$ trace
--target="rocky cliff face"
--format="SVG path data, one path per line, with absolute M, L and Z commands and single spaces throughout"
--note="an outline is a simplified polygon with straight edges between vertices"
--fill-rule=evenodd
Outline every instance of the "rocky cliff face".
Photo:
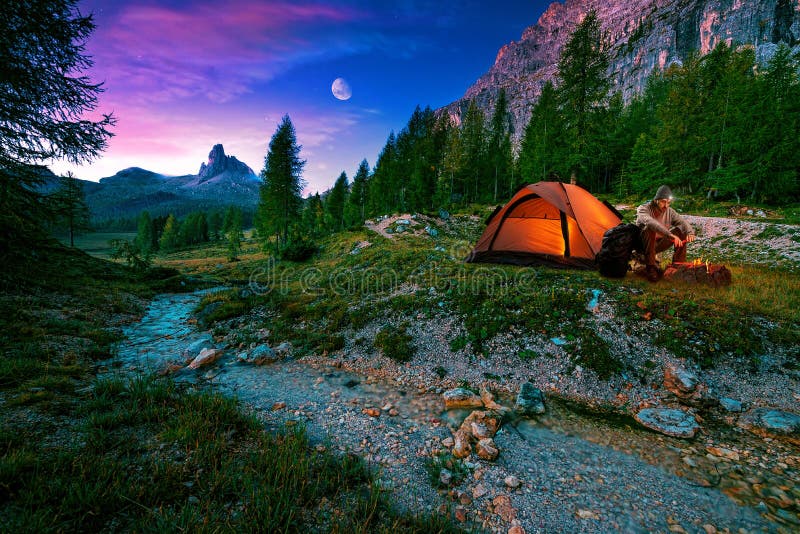
M 203 182 L 226 172 L 236 175 L 253 175 L 254 173 L 250 167 L 243 163 L 233 156 L 226 156 L 222 144 L 215 144 L 209 154 L 207 163 L 201 163 L 198 175 L 200 181 Z
M 755 47 L 760 61 L 768 59 L 781 42 L 800 50 L 800 0 L 567 0 L 551 4 L 535 25 L 525 30 L 520 39 L 501 48 L 491 69 L 466 91 L 463 98 L 441 109 L 459 121 L 473 98 L 489 117 L 501 88 L 505 89 L 513 116 L 514 137 L 519 140 L 530 117 L 530 107 L 537 99 L 545 82 L 555 78 L 561 50 L 576 26 L 590 9 L 595 9 L 611 43 L 609 75 L 618 91 L 627 99 L 642 90 L 650 73 L 655 69 L 662 69 L 675 62 L 681 63 L 694 49 L 705 55 L 722 40 L 734 46 L 750 45 Z

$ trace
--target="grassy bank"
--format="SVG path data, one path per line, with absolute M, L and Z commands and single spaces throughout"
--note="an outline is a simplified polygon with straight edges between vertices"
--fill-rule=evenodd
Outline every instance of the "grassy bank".
M 332 454 L 311 447 L 301 427 L 270 433 L 233 399 L 208 392 L 183 388 L 168 379 L 145 376 L 96 379 L 92 370 L 95 362 L 109 357 L 125 323 L 136 319 L 143 311 L 146 299 L 161 290 L 193 287 L 193 280 L 163 268 L 139 277 L 123 267 L 52 245 L 16 255 L 1 279 L 5 289 L 0 300 L 0 345 L 3 349 L 0 370 L 0 532 L 144 531 L 365 532 L 448 532 L 457 530 L 446 519 L 398 514 L 359 457 Z
M 201 315 L 207 326 L 257 310 L 254 327 L 270 328 L 274 341 L 291 341 L 300 354 L 336 351 L 345 345 L 344 336 L 374 321 L 401 329 L 409 320 L 456 317 L 463 328 L 449 341 L 454 352 L 466 347 L 477 356 L 485 353 L 488 343 L 500 334 L 515 332 L 546 338 L 562 338 L 577 365 L 594 370 L 605 379 L 624 369 L 621 357 L 598 332 L 595 317 L 586 307 L 594 291 L 599 290 L 603 300 L 612 306 L 613 320 L 624 330 L 649 325 L 642 334 L 647 342 L 710 368 L 726 359 L 746 360 L 756 367 L 762 354 L 775 348 L 786 351 L 800 343 L 800 296 L 798 274 L 757 266 L 732 266 L 734 284 L 719 288 L 666 280 L 654 285 L 630 273 L 623 281 L 603 279 L 596 272 L 462 263 L 481 228 L 476 219 L 464 216 L 440 224 L 438 236 L 406 234 L 387 239 L 366 230 L 337 234 L 321 241 L 319 255 L 304 264 L 274 260 L 254 250 L 241 262 L 211 265 L 200 257 L 169 258 L 166 264 L 203 272 L 212 269 L 239 288 L 205 298 Z M 517 354 L 523 358 L 546 356 L 531 353 L 521 346 Z M 251 341 L 244 330 L 240 342 Z M 800 365 L 796 355 L 789 365 Z M 377 351 L 382 340 L 375 340 Z

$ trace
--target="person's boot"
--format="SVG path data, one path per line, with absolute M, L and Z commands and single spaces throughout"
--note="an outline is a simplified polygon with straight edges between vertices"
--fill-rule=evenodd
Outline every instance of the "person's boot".
M 645 271 L 645 275 L 648 281 L 653 282 L 659 281 L 661 277 L 661 273 L 659 269 L 654 265 L 648 265 Z

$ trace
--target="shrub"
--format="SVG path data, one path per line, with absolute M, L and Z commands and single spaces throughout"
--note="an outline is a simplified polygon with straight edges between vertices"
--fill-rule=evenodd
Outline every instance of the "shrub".
M 281 259 L 291 261 L 300 262 L 308 260 L 317 252 L 318 248 L 316 244 L 309 240 L 303 237 L 296 237 L 289 240 L 286 244 L 281 247 L 280 254 Z
M 413 338 L 406 332 L 407 324 L 401 324 L 395 329 L 388 327 L 384 327 L 375 337 L 374 345 L 384 355 L 389 358 L 399 362 L 406 362 L 411 360 L 415 354 L 416 350 L 411 343 Z

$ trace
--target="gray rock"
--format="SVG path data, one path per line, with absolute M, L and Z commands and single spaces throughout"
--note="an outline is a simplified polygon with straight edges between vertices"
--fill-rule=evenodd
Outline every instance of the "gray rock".
M 189 344 L 183 351 L 183 356 L 186 360 L 190 358 L 194 359 L 202 350 L 214 347 L 212 336 L 209 334 L 204 334 L 201 338 Z
M 291 356 L 293 349 L 292 345 L 289 341 L 284 341 L 274 348 L 275 354 L 282 358 L 286 358 Z
M 640 411 L 634 416 L 639 423 L 648 428 L 666 435 L 681 438 L 692 438 L 700 428 L 692 414 L 677 409 L 655 408 L 648 408 Z
M 440 472 L 439 481 L 440 485 L 444 487 L 448 487 L 451 485 L 453 478 L 453 473 L 444 467 Z
M 245 352 L 238 355 L 237 358 L 240 362 L 257 365 L 261 365 L 276 362 L 280 360 L 282 356 L 278 354 L 271 348 L 267 345 L 260 345 L 248 353 Z
M 439 233 L 437 229 L 430 226 L 425 226 L 425 230 L 430 236 L 434 237 L 438 236 Z
M 520 415 L 527 416 L 543 414 L 546 410 L 544 402 L 544 394 L 530 382 L 525 382 L 522 385 L 515 404 L 514 411 Z
M 692 372 L 683 368 L 669 365 L 665 368 L 664 375 L 664 387 L 673 394 L 681 401 L 687 403 L 693 403 L 702 399 L 707 389 L 705 385 L 701 384 L 699 378 Z
M 743 415 L 739 418 L 738 425 L 743 428 L 755 434 L 763 436 L 788 438 L 792 442 L 800 443 L 800 415 L 790 412 L 768 408 L 754 408 Z
M 730 412 L 734 412 L 738 413 L 743 411 L 743 406 L 741 402 L 733 399 L 727 398 L 720 398 L 719 400 L 720 404 L 726 411 Z

